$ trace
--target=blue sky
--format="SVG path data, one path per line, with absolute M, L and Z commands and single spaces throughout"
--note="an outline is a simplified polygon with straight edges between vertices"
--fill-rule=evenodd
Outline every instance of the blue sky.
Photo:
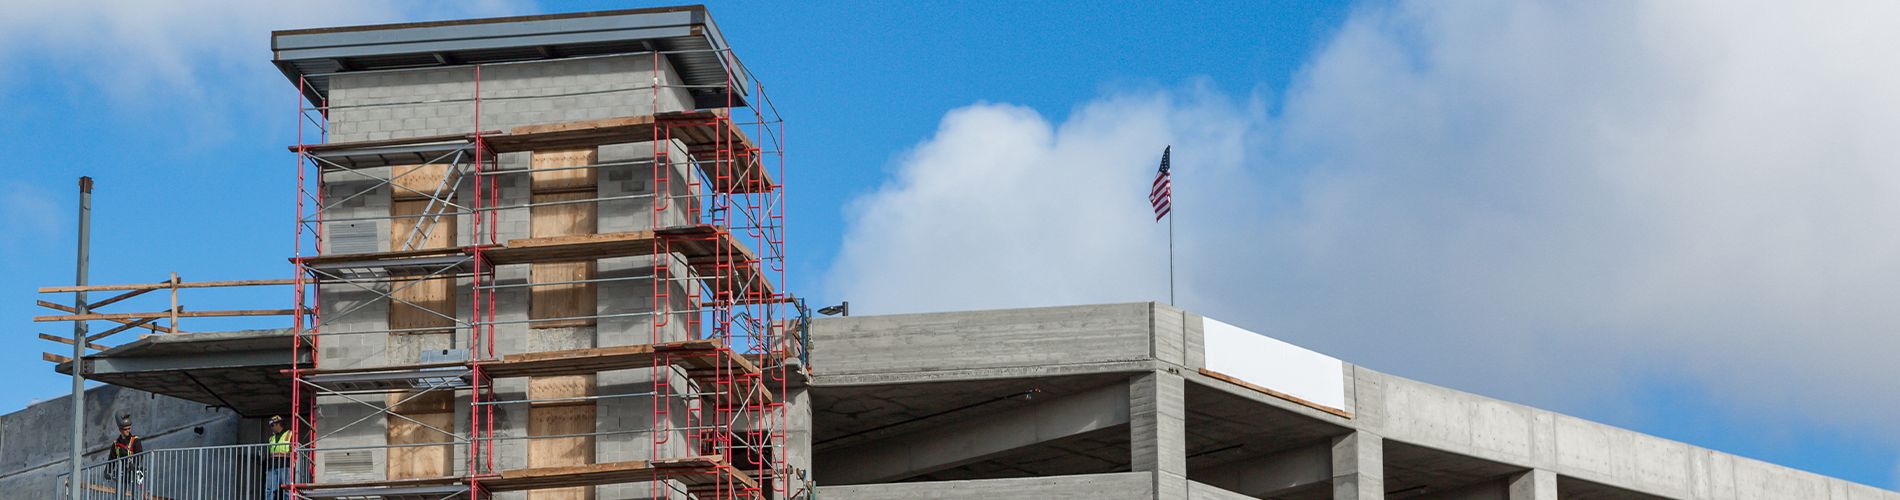
M 1062 2 L 710 4 L 715 19 L 787 117 L 791 290 L 821 303 L 850 298 L 861 312 L 885 312 L 1161 299 L 1163 233 L 1139 215 L 1159 145 L 1176 145 L 1184 306 L 1387 372 L 1523 402 L 1695 444 L 1888 488 L 1900 487 L 1900 396 L 1857 397 L 1900 392 L 1877 352 L 1893 353 L 1897 316 L 1864 296 L 1893 296 L 1895 242 L 1866 236 L 1892 232 L 1900 183 L 1881 168 L 1900 156 L 1880 143 L 1900 106 L 1880 97 L 1893 75 L 1854 69 L 1897 41 L 1821 36 L 1870 13 L 1839 12 L 1796 23 L 1678 6 L 1290 2 L 1147 4 L 1098 9 Z M 65 392 L 38 352 L 52 346 L 31 334 L 69 332 L 69 326 L 31 323 L 33 288 L 71 281 L 75 176 L 96 177 L 93 282 L 157 281 L 173 270 L 192 280 L 286 277 L 292 240 L 293 90 L 268 64 L 268 29 L 627 7 L 611 2 L 379 4 L 341 2 L 308 13 L 238 6 L 183 20 L 161 11 L 129 14 L 45 6 L 0 24 L 0 150 L 0 218 L 15 236 L 0 242 L 0 324 L 9 325 L 0 412 Z M 184 297 L 207 308 L 287 308 L 291 297 L 207 291 Z M 1787 39 L 1805 51 L 1780 53 Z

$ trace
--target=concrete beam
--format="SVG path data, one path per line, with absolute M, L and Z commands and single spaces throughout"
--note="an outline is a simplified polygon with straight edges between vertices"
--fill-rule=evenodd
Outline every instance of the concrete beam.
M 1332 443 L 1332 462 L 1333 498 L 1337 500 L 1382 500 L 1385 496 L 1383 477 L 1383 449 L 1381 436 L 1363 431 L 1358 431 L 1335 439 Z
M 1002 498 L 1026 498 L 1068 500 L 1148 500 L 1156 498 L 1152 489 L 1152 473 L 1142 472 L 977 480 L 916 482 L 817 487 L 817 497 L 826 500 L 879 500 L 897 498 L 928 500 L 988 500 Z M 1215 500 L 1219 497 L 1206 497 Z
M 1449 490 L 1437 492 L 1428 492 L 1422 496 L 1410 497 L 1419 500 L 1508 500 L 1509 496 L 1507 483 L 1502 480 L 1489 480 L 1464 486 Z
M 1132 378 L 1128 387 L 1132 470 L 1155 472 L 1157 499 L 1185 499 L 1188 494 L 1186 462 L 1185 399 L 1184 381 L 1180 375 L 1163 371 L 1157 371 Z
M 1199 482 L 1187 481 L 1188 491 L 1187 500 L 1252 500 L 1257 497 L 1247 495 Z
M 1333 445 L 1329 441 L 1318 444 L 1258 457 L 1240 460 L 1220 465 L 1195 474 L 1196 479 L 1210 485 L 1253 497 L 1265 497 L 1281 491 L 1313 484 L 1329 482 L 1332 478 Z
M 890 482 L 959 466 L 1024 447 L 1129 423 L 1129 392 L 1123 385 L 1115 384 L 1060 397 L 996 415 L 988 415 L 926 430 L 828 451 L 817 458 L 816 472 L 820 483 L 831 485 Z
M 974 381 L 1104 374 L 1117 373 L 1141 373 L 1153 371 L 1162 367 L 1159 363 L 1149 360 L 1089 363 L 1056 364 L 1022 367 L 983 368 L 873 373 L 849 375 L 833 374 L 815 368 L 809 384 L 815 387 L 836 387 L 909 384 L 954 381 Z
M 1512 476 L 1508 481 L 1508 500 L 1556 500 L 1558 496 L 1557 475 L 1552 471 L 1541 469 L 1535 469 Z
M 288 347 L 283 349 L 209 352 L 148 357 L 103 357 L 88 360 L 91 374 L 104 374 L 180 370 L 193 370 L 215 368 L 264 367 L 288 367 L 293 354 Z

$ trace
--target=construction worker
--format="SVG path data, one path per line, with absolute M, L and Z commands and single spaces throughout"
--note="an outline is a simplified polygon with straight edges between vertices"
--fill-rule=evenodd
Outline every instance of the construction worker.
M 290 454 L 292 450 L 291 435 L 281 416 L 275 415 L 269 418 L 268 424 L 270 429 L 266 481 L 266 500 L 287 500 L 287 495 L 283 485 L 290 482 Z
M 131 415 L 127 414 L 118 418 L 119 436 L 112 446 L 109 456 L 113 464 L 105 469 L 108 479 L 116 480 L 123 477 L 125 481 L 136 483 L 142 483 L 143 473 L 138 466 L 138 459 L 134 456 L 143 452 L 142 439 L 133 432 Z M 129 475 L 121 475 L 120 472 L 129 472 Z

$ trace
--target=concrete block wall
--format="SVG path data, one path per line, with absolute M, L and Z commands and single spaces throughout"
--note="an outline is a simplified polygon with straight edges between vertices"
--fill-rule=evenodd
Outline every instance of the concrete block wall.
M 487 66 L 480 71 L 481 130 L 507 130 L 516 126 L 638 115 L 687 109 L 691 99 L 683 88 L 653 88 L 681 82 L 669 64 L 649 56 L 623 56 Z M 339 74 L 332 80 L 330 140 L 338 142 L 468 133 L 475 130 L 475 73 L 471 67 Z M 496 355 L 583 347 L 642 344 L 654 339 L 652 257 L 603 258 L 597 265 L 597 278 L 635 278 L 599 284 L 599 314 L 627 316 L 599 319 L 595 327 L 530 330 L 527 323 L 528 287 L 496 290 Z M 599 197 L 632 197 L 598 203 L 599 232 L 647 230 L 655 227 L 653 146 L 650 142 L 601 146 L 599 163 L 631 163 L 598 169 Z M 463 328 L 454 336 L 394 336 L 378 333 L 325 337 L 322 364 L 326 368 L 385 366 L 419 362 L 422 351 L 468 346 L 468 332 Z M 641 396 L 599 400 L 597 432 L 616 433 L 596 440 L 598 462 L 651 457 L 652 400 Z M 325 331 L 369 331 L 386 329 L 387 305 L 378 295 L 349 285 L 325 286 Z M 329 213 L 332 218 L 387 217 L 392 188 L 356 172 L 335 172 L 324 176 L 330 200 L 365 192 Z M 656 220 L 661 227 L 691 224 L 698 216 L 688 179 L 694 173 L 682 144 L 666 143 L 672 179 L 667 195 L 678 199 Z M 497 406 L 497 467 L 512 468 L 526 466 L 526 430 L 527 407 L 523 405 Z M 600 394 L 651 392 L 651 373 L 643 369 L 599 374 Z M 384 419 L 372 418 L 326 440 L 327 446 L 378 446 L 384 443 Z M 374 238 L 372 251 L 393 251 L 388 219 L 331 223 L 329 235 L 335 236 L 351 229 Z M 320 428 L 354 421 L 372 409 L 340 397 L 323 397 Z M 494 211 L 498 243 L 530 236 L 528 209 Z M 528 175 L 498 175 L 501 207 L 529 204 Z M 690 310 L 699 283 L 677 278 L 668 282 L 673 311 Z M 667 426 L 680 436 L 668 440 L 666 454 L 688 454 L 684 432 L 687 410 L 676 396 L 675 422 Z M 495 284 L 516 284 L 528 281 L 529 265 L 496 268 Z M 522 172 L 529 168 L 530 153 L 501 154 L 492 168 Z M 659 333 L 665 341 L 693 338 L 681 311 Z M 497 380 L 497 394 L 504 399 L 525 399 L 526 379 Z M 475 244 L 474 218 L 465 214 L 456 221 L 459 245 Z M 616 498 L 645 497 L 648 487 L 603 489 L 598 493 Z M 385 469 L 383 450 L 365 450 L 376 480 Z M 458 289 L 458 313 L 466 318 L 471 311 L 466 278 Z M 472 207 L 475 194 L 465 186 L 456 193 L 458 203 Z M 364 303 L 362 310 L 330 321 L 332 313 Z M 378 179 L 389 177 L 387 168 L 362 171 Z M 670 267 L 678 274 L 687 269 L 685 261 L 675 258 Z M 466 427 L 466 410 L 458 410 L 457 425 Z M 673 384 L 677 391 L 690 391 L 685 380 Z M 325 249 L 336 254 L 339 244 Z
M 481 127 L 486 130 L 503 130 L 520 125 L 562 122 L 650 114 L 655 111 L 687 110 L 692 102 L 677 73 L 667 61 L 647 55 L 622 56 L 489 65 L 480 67 Z M 398 70 L 339 74 L 331 78 L 330 140 L 345 142 L 474 132 L 476 68 L 465 66 L 435 69 Z M 656 93 L 655 82 L 662 86 Z
M 116 386 L 104 385 L 86 390 L 84 397 L 86 413 L 84 447 L 86 464 L 104 461 L 117 434 L 116 418 L 124 414 L 132 415 L 135 430 L 144 440 L 146 450 L 239 444 L 247 434 L 246 427 L 256 427 L 255 421 L 243 419 L 228 410 L 207 407 L 201 403 L 168 397 Z M 69 470 L 71 397 L 67 396 L 34 404 L 16 412 L 0 416 L 0 498 L 48 499 L 64 497 L 60 476 Z

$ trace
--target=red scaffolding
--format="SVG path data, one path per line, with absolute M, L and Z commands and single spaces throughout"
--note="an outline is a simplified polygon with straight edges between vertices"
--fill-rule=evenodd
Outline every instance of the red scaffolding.
M 617 97 L 648 100 L 650 114 L 516 126 L 504 131 L 483 128 L 482 65 L 469 66 L 469 133 L 330 143 L 331 103 L 309 103 L 298 88 L 297 204 L 294 349 L 314 362 L 293 372 L 294 497 L 486 498 L 496 492 L 647 482 L 653 498 L 786 498 L 792 495 L 785 458 L 788 366 L 803 350 L 793 330 L 805 320 L 790 295 L 773 283 L 784 283 L 783 123 L 760 84 L 728 50 L 707 50 L 723 59 L 725 107 L 663 112 L 665 85 L 657 75 L 680 50 L 594 57 L 648 57 L 654 76 L 650 95 Z M 644 459 L 576 465 L 504 468 L 496 444 L 512 438 L 498 433 L 497 407 L 514 404 L 538 405 L 626 397 L 651 400 L 649 428 L 556 436 L 648 441 Z M 323 339 L 342 336 L 402 333 L 399 328 L 327 330 L 324 321 L 364 310 L 365 301 L 325 304 L 323 290 L 372 293 L 384 304 L 424 309 L 405 291 L 431 280 L 450 280 L 465 288 L 468 308 L 434 313 L 465 347 L 456 359 L 369 367 L 324 358 Z M 564 170 L 596 170 L 644 163 L 651 171 L 647 229 L 504 238 L 503 215 L 553 205 L 590 204 L 601 211 L 635 196 L 605 196 L 514 204 L 504 202 L 504 178 Z M 371 417 L 341 424 L 318 416 L 320 406 L 354 404 L 443 438 L 440 443 L 463 451 L 460 466 L 438 477 L 339 480 L 318 475 L 316 453 L 378 449 L 393 461 L 397 446 L 326 446 L 326 439 Z M 518 295 L 497 299 L 509 287 L 590 286 L 615 280 L 645 280 L 652 288 L 644 311 L 498 321 L 496 311 Z M 652 332 L 646 343 L 538 352 L 496 350 L 509 323 L 644 317 Z M 508 397 L 497 390 L 497 380 L 593 374 L 619 370 L 645 370 L 645 391 L 602 392 L 550 401 Z M 589 273 L 561 282 L 506 283 L 497 278 L 506 266 L 585 262 L 618 257 L 646 257 L 650 274 L 607 278 Z M 555 169 L 503 169 L 499 155 L 650 143 L 650 160 L 565 166 Z M 370 189 L 334 198 L 327 187 L 330 177 L 355 179 L 427 201 L 420 213 L 340 217 L 332 214 Z M 326 225 L 370 219 L 400 220 L 406 235 L 372 251 L 335 252 Z M 444 425 L 412 419 L 393 410 L 447 393 L 467 418 Z M 474 229 L 465 240 L 452 233 L 458 225 Z M 387 403 L 359 397 L 365 394 L 387 394 Z M 487 64 L 559 64 L 555 61 Z

